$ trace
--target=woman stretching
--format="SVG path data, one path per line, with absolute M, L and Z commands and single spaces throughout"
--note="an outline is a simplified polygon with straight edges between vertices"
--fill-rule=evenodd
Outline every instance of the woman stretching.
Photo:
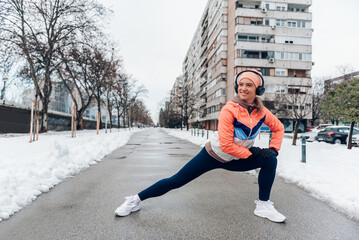
M 235 80 L 235 90 L 237 95 L 233 100 L 226 103 L 219 114 L 218 132 L 193 159 L 188 162 L 180 171 L 171 177 L 163 179 L 159 181 L 135 195 L 126 198 L 125 202 L 115 210 L 116 216 L 126 216 L 132 212 L 140 210 L 140 202 L 150 198 L 161 196 L 171 190 L 179 188 L 208 171 L 219 168 L 225 169 L 231 171 L 246 171 L 261 168 L 258 176 L 259 194 L 259 200 L 255 200 L 256 206 L 254 214 L 260 217 L 266 218 L 274 222 L 284 222 L 286 218 L 274 208 L 273 203 L 269 200 L 271 190 L 276 174 L 277 160 L 278 152 L 280 149 L 284 133 L 284 129 L 283 125 L 268 109 L 264 107 L 260 98 L 256 96 L 264 94 L 264 80 L 261 74 L 254 70 L 245 70 L 238 74 Z M 253 147 L 254 141 L 260 130 L 263 123 L 267 125 L 273 133 L 269 148 L 265 148 Z

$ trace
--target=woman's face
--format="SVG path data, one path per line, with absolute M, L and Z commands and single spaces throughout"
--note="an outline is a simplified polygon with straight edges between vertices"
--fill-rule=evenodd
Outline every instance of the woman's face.
M 238 95 L 241 99 L 250 104 L 252 104 L 253 103 L 256 96 L 256 88 L 254 84 L 251 80 L 248 79 L 244 79 L 240 81 L 238 85 Z

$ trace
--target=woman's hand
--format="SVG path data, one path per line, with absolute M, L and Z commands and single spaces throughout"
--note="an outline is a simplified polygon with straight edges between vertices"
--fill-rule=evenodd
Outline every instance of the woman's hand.
M 258 157 L 264 158 L 268 158 L 272 156 L 272 155 L 277 156 L 278 156 L 278 151 L 276 149 L 272 148 L 266 148 L 262 149 L 258 154 Z

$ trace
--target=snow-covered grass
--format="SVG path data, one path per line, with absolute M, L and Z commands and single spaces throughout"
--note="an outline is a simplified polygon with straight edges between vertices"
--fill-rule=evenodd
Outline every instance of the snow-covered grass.
M 71 176 L 78 173 L 99 161 L 117 148 L 126 144 L 133 133 L 141 130 L 137 129 L 129 130 L 121 129 L 120 133 L 117 129 L 112 129 L 112 132 L 103 130 L 97 135 L 95 130 L 89 130 L 77 131 L 77 138 L 71 138 L 71 134 L 69 131 L 61 132 L 51 132 L 39 135 L 39 141 L 29 143 L 29 134 L 10 134 L 0 135 L 0 151 L 1 155 L 0 160 L 0 221 L 9 218 L 11 215 L 30 203 L 39 195 L 44 192 L 47 192 L 54 186 Z
M 292 146 L 292 140 L 287 136 L 283 140 L 282 147 L 278 157 L 278 165 L 277 174 L 287 182 L 294 183 L 307 191 L 314 197 L 328 203 L 329 205 L 353 218 L 359 220 L 359 148 L 355 148 L 348 150 L 345 145 L 334 145 L 322 142 L 307 142 L 306 149 L 306 163 L 301 163 L 301 140 L 297 139 L 297 146 Z M 200 130 L 200 136 L 192 136 L 191 131 L 172 129 L 163 129 L 171 135 L 190 141 L 195 144 L 202 146 L 208 141 L 206 130 L 203 138 Z M 264 147 L 268 147 L 269 141 L 269 134 L 262 134 L 256 139 L 255 146 Z M 209 131 L 209 138 L 213 132 Z

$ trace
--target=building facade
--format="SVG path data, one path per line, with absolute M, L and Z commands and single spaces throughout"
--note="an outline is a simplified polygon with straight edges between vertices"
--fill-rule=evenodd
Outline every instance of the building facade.
M 270 109 L 274 108 L 276 96 L 280 94 L 298 94 L 309 95 L 312 86 L 311 71 L 313 65 L 311 56 L 312 52 L 311 40 L 312 36 L 312 14 L 308 11 L 313 1 L 309 0 L 270 0 L 264 1 L 246 0 L 209 0 L 203 14 L 183 63 L 183 76 L 185 84 L 190 84 L 193 89 L 193 93 L 196 98 L 196 110 L 192 115 L 190 123 L 199 122 L 207 129 L 216 129 L 218 124 L 218 115 L 223 105 L 234 97 L 234 81 L 236 74 L 247 69 L 256 69 L 264 75 L 266 91 L 262 98 L 266 107 Z M 289 119 L 284 113 L 279 116 L 283 120 Z M 311 98 L 308 98 L 307 108 L 311 102 Z M 312 117 L 308 115 L 308 119 Z

